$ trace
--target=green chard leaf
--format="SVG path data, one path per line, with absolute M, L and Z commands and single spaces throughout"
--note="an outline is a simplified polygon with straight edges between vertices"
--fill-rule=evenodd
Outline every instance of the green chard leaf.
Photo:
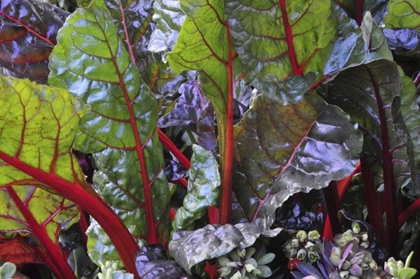
M 191 159 L 191 167 L 189 171 L 189 175 L 187 195 L 184 199 L 183 206 L 178 209 L 172 224 L 174 230 L 194 230 L 194 221 L 203 217 L 206 212 L 207 207 L 212 206 L 217 204 L 217 199 L 219 195 L 219 187 L 221 182 L 217 162 L 211 152 L 197 145 L 193 145 L 193 155 Z
M 43 261 L 54 264 L 53 271 L 59 276 L 71 276 L 73 273 L 62 257 L 58 236 L 61 230 L 78 221 L 79 215 L 79 210 L 75 204 L 62 196 L 67 197 L 75 201 L 82 192 L 93 192 L 84 181 L 84 177 L 76 159 L 72 156 L 71 149 L 78 124 L 85 110 L 81 103 L 71 98 L 70 94 L 64 90 L 35 84 L 27 79 L 23 80 L 0 76 L 0 139 L 0 213 L 1 231 L 7 233 L 18 233 L 30 238 L 41 247 L 39 254 Z
M 283 204 L 288 197 L 298 192 L 308 192 L 313 189 L 319 189 L 327 186 L 331 180 L 338 180 L 347 176 L 352 172 L 358 159 L 362 143 L 362 137 L 356 126 L 341 109 L 327 104 L 319 96 L 312 94 L 307 94 L 301 102 L 284 106 L 262 95 L 255 99 L 250 110 L 244 115 L 243 119 L 235 128 L 235 168 L 233 188 L 238 203 L 232 215 L 235 222 L 255 222 L 268 229 L 274 221 L 275 209 Z
M 419 17 L 420 9 L 420 2 L 416 0 L 390 0 L 388 6 L 388 12 L 385 17 L 385 21 L 386 27 L 391 28 L 411 28 L 419 30 L 420 28 L 420 15 Z
M 150 244 L 159 243 L 166 244 L 169 237 L 169 210 L 170 192 L 164 171 L 162 149 L 156 130 L 158 111 L 157 103 L 146 84 L 141 80 L 139 71 L 118 35 L 118 31 L 104 3 L 96 1 L 88 8 L 80 9 L 70 16 L 58 36 L 58 43 L 51 56 L 49 83 L 54 86 L 65 88 L 90 106 L 91 110 L 83 118 L 80 125 L 80 132 L 76 139 L 75 148 L 86 153 L 92 153 L 98 170 L 94 175 L 94 183 L 105 200 L 111 205 L 138 242 L 146 241 Z M 92 223 L 89 240 L 89 250 L 94 261 L 103 263 L 109 259 L 116 260 L 118 256 L 112 244 L 97 225 Z

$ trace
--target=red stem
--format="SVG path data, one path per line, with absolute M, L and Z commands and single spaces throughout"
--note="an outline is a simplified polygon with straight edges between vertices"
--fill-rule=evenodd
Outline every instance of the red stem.
M 414 83 L 416 87 L 420 84 L 420 71 L 416 76 L 414 80 Z
M 380 210 L 381 206 L 380 207 L 381 201 L 380 196 L 377 192 L 373 184 L 373 178 L 371 172 L 371 167 L 365 158 L 361 158 L 360 163 L 361 161 L 361 167 L 362 179 L 364 187 L 365 197 L 365 201 L 367 206 L 368 212 L 369 223 L 374 227 L 376 232 L 381 240 L 385 239 L 384 238 L 384 232 L 382 224 L 382 211 Z
M 341 226 L 337 215 L 338 211 L 341 210 L 341 205 L 338 192 L 337 189 L 337 182 L 335 181 L 331 181 L 328 187 L 324 188 L 323 187 L 323 191 L 325 199 L 325 203 L 327 207 L 327 213 L 329 217 L 329 220 L 332 232 L 334 235 L 342 232 Z
M 381 128 L 382 146 L 383 171 L 384 177 L 383 176 L 384 189 L 383 198 L 384 196 L 384 205 L 386 217 L 386 229 L 384 235 L 385 244 L 390 254 L 394 256 L 398 256 L 398 238 L 397 215 L 395 206 L 396 202 L 393 172 L 392 165 L 391 149 L 389 145 L 387 125 L 387 118 L 385 114 L 385 109 L 379 91 L 378 83 L 373 82 L 374 92 L 376 97 Z M 368 71 L 371 80 L 374 80 L 372 73 Z M 380 216 L 376 216 L 381 220 Z
M 188 158 L 178 149 L 175 145 L 166 135 L 163 131 L 158 128 L 157 128 L 159 139 L 164 146 L 177 158 L 181 165 L 183 165 L 187 170 L 190 169 L 190 162 Z
M 359 26 L 361 25 L 363 18 L 363 0 L 356 0 L 356 21 Z
M 398 219 L 398 225 L 399 229 L 416 211 L 420 210 L 420 198 L 418 198 L 418 199 L 402 212 L 399 214 Z
M 49 267 L 54 267 L 53 271 L 57 277 L 65 279 L 69 278 L 76 278 L 76 277 L 73 271 L 67 263 L 62 254 L 59 246 L 58 239 L 56 239 L 56 246 L 52 241 L 48 235 L 46 231 L 37 221 L 34 217 L 32 213 L 22 201 L 17 194 L 13 188 L 10 186 L 6 187 L 8 194 L 19 209 L 31 230 L 36 239 L 41 243 L 42 247 L 46 250 L 46 254 L 45 254 L 52 263 Z
M 218 126 L 223 128 L 222 135 L 222 141 L 219 141 L 224 145 L 220 146 L 223 150 L 221 158 L 221 166 L 222 176 L 221 187 L 220 218 L 220 224 L 222 225 L 230 223 L 230 219 L 232 203 L 232 189 L 233 167 L 233 86 L 234 82 L 233 73 L 233 61 L 232 44 L 230 32 L 230 27 L 227 19 L 225 23 L 226 27 L 228 44 L 228 61 L 227 65 L 228 77 L 228 101 L 226 105 L 227 107 L 227 114 L 225 126 Z
M 289 56 L 292 68 L 293 68 L 293 73 L 296 75 L 302 75 L 302 71 L 299 67 L 294 49 L 292 27 L 289 23 L 288 18 L 286 3 L 286 0 L 280 0 L 279 3 L 281 7 L 282 13 L 283 24 L 286 32 L 286 39 L 288 47 Z
M 107 203 L 103 201 L 99 195 L 85 182 L 81 183 L 78 181 L 71 182 L 57 176 L 53 173 L 47 173 L 23 162 L 0 151 L 0 159 L 44 184 L 48 186 L 62 196 L 76 203 L 89 213 L 102 227 L 114 245 L 123 262 L 127 271 L 134 274 L 135 278 L 139 278 L 134 262 L 135 256 L 139 249 L 132 236 L 121 220 Z

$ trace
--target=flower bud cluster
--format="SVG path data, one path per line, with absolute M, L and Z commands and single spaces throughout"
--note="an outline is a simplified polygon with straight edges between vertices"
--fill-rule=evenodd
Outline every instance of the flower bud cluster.
M 261 246 L 257 251 L 255 247 L 251 247 L 244 249 L 237 248 L 232 251 L 228 254 L 217 258 L 218 273 L 220 273 L 220 277 L 223 278 L 244 279 L 246 278 L 250 279 L 265 278 L 271 276 L 272 273 L 270 268 L 266 265 L 274 259 L 275 255 L 272 253 L 265 253 L 265 247 Z
M 320 234 L 315 230 L 311 231 L 307 233 L 301 230 L 296 233 L 296 235 L 282 246 L 286 256 L 290 259 L 296 258 L 300 261 L 308 261 L 313 263 L 317 261 L 321 258 L 322 246 L 320 238 Z
M 351 229 L 349 229 L 345 232 L 344 233 L 335 235 L 334 238 L 335 243 L 339 246 L 342 247 L 348 243 L 349 242 L 355 240 L 358 244 L 361 247 L 365 247 L 363 248 L 368 249 L 369 245 L 368 237 L 368 233 L 364 231 L 362 233 L 360 225 L 356 222 L 352 222 L 351 227 Z

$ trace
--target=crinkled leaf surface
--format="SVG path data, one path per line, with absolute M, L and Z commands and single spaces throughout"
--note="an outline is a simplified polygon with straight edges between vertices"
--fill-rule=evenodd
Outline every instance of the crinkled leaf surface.
M 46 83 L 49 71 L 48 66 L 48 58 L 56 42 L 56 35 L 69 13 L 50 3 L 26 0 L 19 1 L 9 0 L 2 0 L 0 3 L 0 60 L 1 66 L 6 68 L 9 74 L 16 77 L 24 78 L 28 78 L 39 83 Z
M 321 74 L 328 55 L 322 51 L 335 38 L 336 26 L 335 20 L 331 16 L 331 0 L 318 0 L 304 1 L 300 0 L 262 1 L 253 1 L 237 0 L 228 2 L 226 8 L 232 35 L 235 40 L 235 47 L 245 66 L 252 76 L 257 76 L 262 82 L 277 82 L 286 78 L 292 74 L 301 76 L 314 71 L 318 78 Z
M 91 106 L 91 111 L 86 114 L 80 125 L 80 133 L 76 141 L 76 148 L 87 153 L 92 153 L 98 170 L 93 179 L 101 194 L 108 203 L 112 205 L 131 233 L 138 241 L 146 239 L 149 243 L 166 242 L 169 236 L 168 226 L 170 193 L 164 170 L 162 148 L 156 132 L 157 112 L 157 104 L 147 85 L 141 80 L 139 71 L 118 36 L 118 30 L 112 22 L 112 18 L 104 4 L 97 3 L 85 9 L 80 9 L 70 16 L 58 36 L 58 43 L 51 56 L 49 83 L 53 85 L 65 88 Z M 91 246 L 108 252 L 93 260 L 105 262 L 107 258 L 114 259 L 118 256 L 112 247 L 101 247 L 109 243 L 102 243 L 100 239 L 105 237 L 99 228 L 90 230 L 97 233 L 97 238 L 90 236 Z
M 389 49 L 385 38 L 381 31 L 373 19 L 370 13 L 366 12 L 360 27 L 353 20 L 349 20 L 346 14 L 340 9 L 337 6 L 333 13 L 338 23 L 338 30 L 341 30 L 339 38 L 335 42 L 331 53 L 325 66 L 324 74 L 328 76 L 333 76 L 343 69 L 357 65 L 367 63 L 370 61 L 380 59 L 382 58 L 392 60 L 392 55 Z
M 39 255 L 34 249 L 30 246 L 25 238 L 19 235 L 12 238 L 14 239 L 9 239 L 0 235 L 0 260 L 4 262 L 11 262 L 17 265 L 28 263 L 43 263 L 43 262 Z
M 212 206 L 217 204 L 217 199 L 219 195 L 219 187 L 221 182 L 219 172 L 219 168 L 216 160 L 211 152 L 198 145 L 193 145 L 193 154 L 191 160 L 191 167 L 189 171 L 188 189 L 187 194 L 184 199 L 183 206 L 178 209 L 172 224 L 174 230 L 194 230 L 194 221 L 199 219 L 204 216 L 207 207 Z
M 358 159 L 362 143 L 361 133 L 357 129 L 357 125 L 350 121 L 348 116 L 340 108 L 326 104 L 318 95 L 308 94 L 300 103 L 284 106 L 262 95 L 254 101 L 251 109 L 245 114 L 243 119 L 235 129 L 235 168 L 233 189 L 239 204 L 233 214 L 233 220 L 238 221 L 243 220 L 259 222 L 263 227 L 269 228 L 273 222 L 275 209 L 283 204 L 288 197 L 298 192 L 306 192 L 328 186 L 330 180 L 338 180 L 349 175 L 353 170 Z
M 177 263 L 181 265 L 186 271 L 190 273 L 190 269 L 195 265 L 203 261 L 216 258 L 226 254 L 236 248 L 246 248 L 252 245 L 260 235 L 264 236 L 273 237 L 279 233 L 281 229 L 269 230 L 264 230 L 260 227 L 250 223 L 242 223 L 234 225 L 228 224 L 222 226 L 218 225 L 208 225 L 200 229 L 193 231 L 180 231 L 175 233 L 169 245 L 169 251 L 175 259 Z
M 149 51 L 163 53 L 172 50 L 175 45 L 182 24 L 185 18 L 185 14 L 181 11 L 179 0 L 155 0 L 153 6 L 155 13 L 153 16 L 153 21 L 156 22 L 156 28 L 151 35 L 148 47 Z
M 184 21 L 175 47 L 172 52 L 167 54 L 167 59 L 173 71 L 177 73 L 194 69 L 200 70 L 199 78 L 200 88 L 205 96 L 210 99 L 218 115 L 220 123 L 226 123 L 226 117 L 229 105 L 228 100 L 229 91 L 229 87 L 233 84 L 232 77 L 233 65 L 232 61 L 233 57 L 233 51 L 230 45 L 230 38 L 228 34 L 228 27 L 224 11 L 223 1 L 219 0 L 206 1 L 180 0 L 181 7 L 187 16 Z
M 160 128 L 164 128 L 172 126 L 179 127 L 184 127 L 193 124 L 197 123 L 200 113 L 206 103 L 206 98 L 202 94 L 198 87 L 197 81 L 188 81 L 180 85 L 178 90 L 181 95 L 177 100 L 171 111 L 167 114 L 159 118 L 158 125 Z
M 385 28 L 387 29 L 383 29 L 383 33 L 387 40 L 389 47 L 393 49 L 397 48 L 401 48 L 408 51 L 412 51 L 413 50 L 418 46 L 419 42 L 419 36 L 416 30 L 412 29 L 393 29 Z
M 148 245 L 138 252 L 135 259 L 136 266 L 138 273 L 142 279 L 181 279 L 179 278 L 187 279 L 191 278 L 176 262 L 172 260 L 168 260 L 166 256 L 166 252 L 161 245 Z
M 388 12 L 385 17 L 385 21 L 386 27 L 393 28 L 407 28 L 420 29 L 420 2 L 416 0 L 390 0 L 388 6 Z

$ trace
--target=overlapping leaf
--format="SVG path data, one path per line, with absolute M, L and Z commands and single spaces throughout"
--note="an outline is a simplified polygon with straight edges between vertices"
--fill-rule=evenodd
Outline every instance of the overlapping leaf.
M 384 14 L 384 10 L 387 5 L 388 0 L 366 0 L 362 1 L 344 0 L 333 0 L 344 10 L 345 10 L 349 17 L 356 20 L 362 19 L 365 12 L 370 12 L 376 20 L 376 22 L 380 22 L 383 18 Z M 358 7 L 358 2 L 361 4 Z
M 172 126 L 179 127 L 185 127 L 191 124 L 196 124 L 199 116 L 205 104 L 206 99 L 201 93 L 199 89 L 196 81 L 188 81 L 180 85 L 178 90 L 181 95 L 173 106 L 172 110 L 167 114 L 159 118 L 158 125 L 160 128 L 164 128 Z
M 415 96 L 415 90 L 411 81 L 406 79 L 402 82 L 398 68 L 394 62 L 386 60 L 379 60 L 371 63 L 346 70 L 341 73 L 326 87 L 320 91 L 329 103 L 338 105 L 351 115 L 352 120 L 358 122 L 365 135 L 365 142 L 363 151 L 365 156 L 377 161 L 379 157 L 383 165 L 391 165 L 394 180 L 385 182 L 400 186 L 410 173 L 409 163 L 417 166 L 418 155 L 414 156 L 413 151 L 407 151 L 407 147 L 415 145 L 418 137 L 416 133 L 419 124 L 418 112 L 413 103 Z M 401 95 L 401 83 L 408 89 L 405 95 Z M 383 158 L 385 152 L 390 154 L 388 159 Z M 397 111 L 404 116 L 397 118 Z M 404 105 L 401 104 L 400 98 L 404 99 Z M 392 163 L 393 158 L 399 163 Z M 411 168 L 412 172 L 417 173 L 415 169 Z
M 61 256 L 58 240 L 59 231 L 77 221 L 78 215 L 78 210 L 73 203 L 53 193 L 56 191 L 63 195 L 69 192 L 85 190 L 87 196 L 92 190 L 83 181 L 83 174 L 72 154 L 71 149 L 80 119 L 85 111 L 81 103 L 73 99 L 67 91 L 60 89 L 38 85 L 28 80 L 19 80 L 14 78 L 0 76 L 0 149 L 0 193 L 1 231 L 25 233 L 44 249 L 45 257 L 50 259 L 57 266 L 54 272 L 58 275 L 72 274 L 71 270 Z M 73 189 L 63 187 L 60 182 L 69 184 Z M 42 190 L 41 187 L 50 191 Z
M 181 29 L 176 45 L 172 52 L 167 55 L 167 59 L 172 69 L 175 73 L 179 73 L 193 69 L 200 70 L 200 88 L 205 96 L 211 100 L 218 115 L 218 121 L 221 123 L 226 123 L 226 117 L 228 109 L 228 95 L 233 93 L 228 90 L 229 83 L 234 82 L 228 78 L 231 73 L 227 71 L 233 71 L 232 57 L 233 51 L 229 46 L 228 28 L 224 10 L 223 1 L 217 0 L 205 1 L 180 0 L 181 7 L 187 16 Z
M 169 245 L 169 250 L 178 264 L 191 274 L 191 268 L 202 261 L 216 258 L 226 254 L 236 248 L 246 248 L 251 246 L 261 234 L 261 236 L 275 237 L 280 231 L 280 229 L 266 230 L 251 223 L 242 223 L 234 225 L 228 224 L 223 226 L 217 225 L 208 225 L 200 229 L 193 231 L 181 231 L 175 233 Z
M 385 21 L 386 27 L 395 28 L 407 28 L 420 29 L 420 2 L 416 0 L 390 0 L 389 2 L 387 15 L 385 17 Z
M 61 28 L 65 19 L 69 13 L 49 3 L 44 3 L 36 1 L 25 0 L 21 1 L 3 0 L 0 3 L 0 60 L 1 66 L 6 68 L 9 74 L 16 77 L 28 78 L 39 83 L 46 83 L 48 74 L 48 58 L 56 42 L 56 35 L 59 28 Z
M 217 204 L 217 199 L 219 195 L 220 177 L 217 162 L 211 152 L 197 145 L 193 145 L 193 155 L 191 159 L 191 167 L 189 171 L 188 190 L 187 194 L 184 199 L 183 206 L 178 209 L 174 219 L 172 225 L 175 230 L 191 230 L 195 229 L 194 225 L 194 221 L 203 217 L 206 211 L 207 207 L 212 206 Z
M 91 106 L 91 110 L 82 120 L 80 127 L 81 132 L 76 141 L 76 147 L 85 152 L 92 153 L 98 170 L 93 179 L 104 199 L 112 205 L 134 237 L 139 240 L 146 240 L 150 243 L 165 242 L 169 236 L 167 222 L 169 215 L 169 202 L 170 194 L 164 171 L 162 149 L 156 133 L 157 111 L 157 104 L 147 85 L 141 80 L 139 70 L 133 62 L 123 43 L 119 38 L 118 31 L 105 4 L 98 1 L 93 3 L 89 8 L 80 9 L 68 18 L 58 37 L 58 44 L 52 53 L 50 66 L 52 70 L 49 79 L 50 84 L 65 88 Z M 116 258 L 116 253 L 112 246 L 108 246 L 99 240 L 105 237 L 99 228 L 91 228 L 91 231 L 97 232 L 97 238 L 90 237 L 91 247 L 106 252 L 93 259 L 97 261 Z
M 32 247 L 27 242 L 24 237 L 20 236 L 16 236 L 11 239 L 4 237 L 0 234 L 0 261 L 7 262 L 11 262 L 17 265 L 28 263 L 44 263 L 40 257 Z
M 361 133 L 357 131 L 357 125 L 350 121 L 348 116 L 337 107 L 328 105 L 319 97 L 315 95 L 306 95 L 300 103 L 283 106 L 262 95 L 255 100 L 250 110 L 244 115 L 244 119 L 235 128 L 235 138 L 236 142 L 235 159 L 234 191 L 239 204 L 234 212 L 233 221 L 245 220 L 258 222 L 261 226 L 269 228 L 273 222 L 275 209 L 280 206 L 289 196 L 301 191 L 306 192 L 328 186 L 330 181 L 340 179 L 348 175 L 352 172 L 357 161 L 361 147 Z
M 153 8 L 155 12 L 153 17 L 153 21 L 156 22 L 156 28 L 152 33 L 148 47 L 149 51 L 157 53 L 164 53 L 172 50 L 175 45 L 182 24 L 185 18 L 185 15 L 180 8 L 179 0 L 158 0 L 154 1 Z

